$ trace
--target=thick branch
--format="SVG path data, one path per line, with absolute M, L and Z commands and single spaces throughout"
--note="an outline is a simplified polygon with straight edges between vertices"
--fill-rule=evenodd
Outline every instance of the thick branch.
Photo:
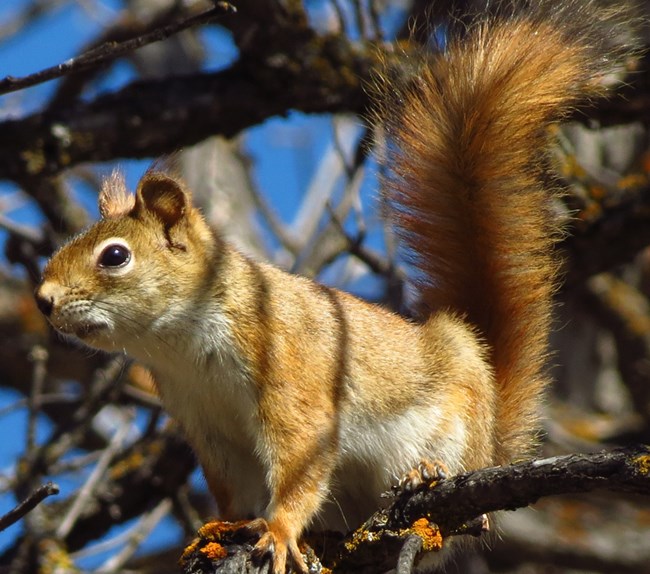
M 319 35 L 307 27 L 283 28 L 276 22 L 275 37 L 285 38 L 274 50 L 266 51 L 256 44 L 250 45 L 237 63 L 225 71 L 133 83 L 114 93 L 101 96 L 88 103 L 78 102 L 69 107 L 53 109 L 20 119 L 0 122 L 0 177 L 22 182 L 38 176 L 55 174 L 66 168 L 88 161 L 105 161 L 121 157 L 153 157 L 197 143 L 214 134 L 230 137 L 273 116 L 284 115 L 293 109 L 309 113 L 366 112 L 370 99 L 364 87 L 372 82 L 372 74 L 391 65 L 399 56 L 392 50 L 353 42 L 341 35 Z M 622 105 L 615 99 L 621 109 L 634 109 L 635 118 L 648 116 L 643 103 L 644 94 L 635 92 Z M 588 110 L 590 119 L 601 115 L 600 107 Z M 600 102 L 604 109 L 611 111 L 612 102 Z
M 545 496 L 584 492 L 601 489 L 618 492 L 650 494 L 650 448 L 638 447 L 594 454 L 561 456 L 469 472 L 421 488 L 413 493 L 399 492 L 388 508 L 375 514 L 344 541 L 338 554 L 318 549 L 324 564 L 337 572 L 376 572 L 395 567 L 404 542 L 415 534 L 424 538 L 425 548 L 439 532 L 444 536 L 466 532 L 478 533 L 482 515 L 499 510 L 510 510 L 528 505 Z M 235 529 L 203 528 L 200 539 L 185 553 L 184 574 L 240 572 L 257 572 L 261 569 L 250 561 L 250 545 L 232 535 Z M 319 535 L 315 540 L 323 540 L 326 535 Z M 226 554 L 226 559 L 211 560 Z
M 650 450 L 645 446 L 591 454 L 575 454 L 525 462 L 502 467 L 489 468 L 456 476 L 440 482 L 432 489 L 424 489 L 412 496 L 401 495 L 391 507 L 388 513 L 390 523 L 410 524 L 419 517 L 424 516 L 439 525 L 443 533 L 455 530 L 474 517 L 499 510 L 510 510 L 532 504 L 542 497 L 554 495 L 587 492 L 597 489 L 605 489 L 616 492 L 650 494 Z
M 110 160 L 119 157 L 147 157 L 160 155 L 198 142 L 216 133 L 229 137 L 272 116 L 283 115 L 293 109 L 308 112 L 361 112 L 368 102 L 362 84 L 367 81 L 376 58 L 340 36 L 312 37 L 313 42 L 296 50 L 302 57 L 291 62 L 274 61 L 255 68 L 243 60 L 226 71 L 134 83 L 115 93 L 104 95 L 89 103 L 79 102 L 72 107 L 40 113 L 25 118 L 0 123 L 0 177 L 20 181 L 58 172 L 81 162 Z

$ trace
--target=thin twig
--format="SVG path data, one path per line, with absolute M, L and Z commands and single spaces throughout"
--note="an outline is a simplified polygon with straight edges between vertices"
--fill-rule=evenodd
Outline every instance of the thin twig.
M 104 563 L 96 572 L 100 574 L 112 574 L 120 570 L 124 565 L 134 554 L 141 544 L 164 517 L 169 513 L 172 508 L 172 502 L 170 498 L 165 498 L 150 512 L 142 516 L 130 534 L 127 543 L 123 549 Z
M 190 499 L 188 486 L 185 484 L 174 493 L 172 498 L 174 503 L 174 514 L 176 518 L 181 524 L 188 535 L 192 535 L 197 532 L 199 528 L 203 525 L 200 515 Z
M 56 531 L 56 537 L 60 539 L 65 539 L 74 525 L 74 524 L 93 494 L 95 487 L 108 468 L 109 464 L 122 447 L 124 442 L 131 428 L 131 419 L 129 418 L 123 422 L 121 426 L 116 432 L 108 446 L 104 450 L 100 459 L 88 479 L 84 484 L 65 517 L 63 519 Z
M 30 357 L 34 364 L 31 389 L 28 404 L 28 417 L 26 439 L 26 453 L 32 453 L 36 443 L 35 439 L 37 418 L 41 407 L 41 399 L 43 392 L 44 384 L 47 372 L 46 365 L 48 358 L 48 350 L 39 345 L 35 345 L 31 350 Z
M 399 555 L 395 572 L 398 574 L 412 574 L 414 562 L 418 553 L 421 549 L 423 545 L 423 541 L 421 537 L 417 535 L 409 535 L 403 545 Z
M 336 14 L 338 23 L 339 30 L 342 34 L 346 34 L 346 19 L 342 8 L 338 0 L 331 0 L 331 4 Z
M 347 244 L 345 251 L 358 259 L 366 265 L 373 273 L 386 277 L 397 276 L 400 281 L 405 281 L 406 277 L 398 268 L 393 266 L 393 263 L 381 254 L 363 245 L 364 236 L 351 237 L 345 229 L 343 223 L 334 210 L 330 208 L 330 217 L 333 224 L 345 240 Z
M 265 220 L 271 231 L 290 254 L 294 257 L 299 251 L 301 246 L 288 228 L 281 220 L 265 199 L 260 191 L 256 186 L 251 186 L 251 196 L 256 207 Z
M 302 246 L 307 245 L 315 237 L 327 203 L 333 196 L 337 189 L 338 178 L 346 171 L 344 156 L 352 151 L 353 142 L 359 131 L 359 127 L 357 123 L 350 121 L 339 121 L 337 127 L 338 132 L 343 132 L 337 142 L 331 144 L 322 157 L 305 193 L 298 212 L 295 216 L 291 226 L 293 235 L 302 240 Z M 343 149 L 345 145 L 350 145 L 350 150 Z
M 60 426 L 46 443 L 41 447 L 31 463 L 36 466 L 51 464 L 58 459 L 85 436 L 92 423 L 94 415 L 105 405 L 111 403 L 111 395 L 119 390 L 116 384 L 121 378 L 125 369 L 126 360 L 124 356 L 119 355 L 110 359 L 103 368 L 98 369 L 88 387 L 90 391 L 84 401 L 71 417 L 70 425 L 64 428 Z
M 74 458 L 56 462 L 49 467 L 49 473 L 53 475 L 57 475 L 65 473 L 69 473 L 78 472 L 82 469 L 96 463 L 101 457 L 103 451 L 99 450 L 83 454 Z
M 188 28 L 204 24 L 217 17 L 226 14 L 236 12 L 235 7 L 224 1 L 218 1 L 213 8 L 193 17 L 158 28 L 150 32 L 129 40 L 117 43 L 111 42 L 106 43 L 79 56 L 62 63 L 27 76 L 17 78 L 9 75 L 0 81 L 0 95 L 20 90 L 71 74 L 86 71 L 110 62 L 119 57 L 146 45 L 163 40 Z
M 369 18 L 372 26 L 373 34 L 373 40 L 384 41 L 384 36 L 383 31 L 381 25 L 380 12 L 377 0 L 370 0 L 368 8 Z
M 351 161 L 348 161 L 343 143 L 340 138 L 339 130 L 336 129 L 336 118 L 332 121 L 333 131 L 333 144 L 338 151 L 343 162 L 347 179 L 344 199 L 348 193 L 353 193 L 353 211 L 358 230 L 358 234 L 363 237 L 366 233 L 366 225 L 362 210 L 360 192 L 360 185 L 355 185 L 356 180 L 364 178 L 367 153 L 363 153 L 367 145 L 366 140 L 368 131 L 365 127 L 360 135 Z
M 0 227 L 10 233 L 34 245 L 41 245 L 44 241 L 44 234 L 39 230 L 13 222 L 13 221 L 0 212 Z
M 99 555 L 114 551 L 118 548 L 124 546 L 128 541 L 132 535 L 132 530 L 138 526 L 134 525 L 114 536 L 103 539 L 99 542 L 85 546 L 79 550 L 71 553 L 70 558 L 75 562 Z
M 355 18 L 357 26 L 358 31 L 361 37 L 365 39 L 369 38 L 369 34 L 365 16 L 361 0 L 353 0 L 352 5 L 354 9 Z
M 41 407 L 45 405 L 55 405 L 69 403 L 73 403 L 78 401 L 78 396 L 73 393 L 65 392 L 55 392 L 57 393 L 42 394 L 40 397 L 39 403 Z M 12 403 L 0 408 L 0 418 L 18 410 L 28 407 L 29 403 L 29 399 L 25 398 L 21 398 Z
M 34 490 L 26 499 L 0 518 L 0 531 L 2 531 L 19 520 L 31 511 L 47 497 L 59 493 L 59 487 L 51 481 Z
M 131 384 L 125 384 L 122 390 L 122 395 L 130 399 L 140 406 L 148 407 L 153 409 L 160 408 L 162 403 L 158 397 Z
M 315 275 L 322 268 L 326 261 L 332 260 L 334 254 L 325 249 L 328 245 L 327 241 L 330 237 L 332 232 L 331 222 L 320 229 L 317 224 L 322 218 L 324 212 L 328 212 L 331 220 L 334 213 L 339 221 L 343 222 L 358 201 L 359 191 L 365 171 L 361 164 L 355 169 L 351 179 L 347 178 L 343 196 L 336 207 L 332 207 L 332 197 L 336 188 L 336 184 L 339 174 L 329 180 L 324 188 L 326 195 L 322 195 L 322 203 L 315 203 L 313 207 L 318 207 L 318 212 L 314 211 L 313 225 L 309 226 L 310 234 L 305 242 L 302 250 L 291 268 L 292 273 L 305 273 L 305 269 L 310 266 L 310 275 Z M 344 169 L 344 162 L 341 156 L 337 155 L 339 164 L 336 168 L 340 171 Z M 332 154 L 338 154 L 341 148 L 334 147 Z M 338 247 L 334 249 L 337 256 L 342 251 Z

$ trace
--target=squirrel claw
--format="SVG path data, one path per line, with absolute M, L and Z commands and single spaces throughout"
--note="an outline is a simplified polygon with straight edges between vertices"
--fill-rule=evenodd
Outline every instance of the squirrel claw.
M 274 531 L 272 522 L 270 525 L 263 517 L 251 521 L 241 528 L 244 533 L 259 537 L 253 548 L 251 555 L 254 562 L 261 564 L 268 561 L 270 565 L 270 573 L 275 574 L 285 574 L 287 565 L 287 557 L 291 564 L 293 572 L 300 574 L 308 574 L 308 570 L 302 555 L 295 540 L 282 540 Z
M 275 564 L 277 560 L 275 538 L 270 532 L 265 532 L 256 543 L 252 551 L 252 558 L 256 563 L 260 564 L 269 559 Z M 282 574 L 284 574 L 284 570 L 282 570 Z
M 486 533 L 490 531 L 490 522 L 489 518 L 486 514 L 482 514 L 479 518 L 481 522 L 481 529 L 482 533 Z
M 403 475 L 399 482 L 399 488 L 405 491 L 412 492 L 424 484 L 430 484 L 436 481 L 443 480 L 449 476 L 449 472 L 445 464 L 439 461 L 421 460 L 417 467 L 412 469 Z

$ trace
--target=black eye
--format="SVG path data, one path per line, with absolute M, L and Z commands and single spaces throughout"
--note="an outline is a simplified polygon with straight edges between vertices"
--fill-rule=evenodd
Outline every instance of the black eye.
M 118 267 L 127 264 L 131 258 L 131 252 L 126 246 L 119 244 L 110 244 L 101 253 L 98 260 L 99 265 L 103 267 Z

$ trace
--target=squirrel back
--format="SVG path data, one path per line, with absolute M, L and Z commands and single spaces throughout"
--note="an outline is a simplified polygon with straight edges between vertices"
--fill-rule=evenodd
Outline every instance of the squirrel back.
M 382 161 L 389 171 L 383 183 L 396 229 L 408 248 L 417 274 L 416 285 L 423 316 L 438 310 L 450 310 L 465 318 L 488 344 L 498 387 L 495 439 L 498 464 L 531 454 L 542 392 L 548 381 L 545 369 L 555 281 L 558 265 L 553 248 L 561 230 L 551 204 L 557 192 L 544 176 L 552 124 L 563 118 L 576 102 L 605 92 L 604 77 L 620 69 L 625 56 L 631 54 L 630 11 L 623 6 L 603 7 L 590 0 L 530 2 L 521 13 L 503 14 L 512 8 L 490 18 L 478 18 L 461 33 L 450 38 L 443 52 L 423 60 L 417 79 L 390 83 L 379 114 L 389 142 Z

